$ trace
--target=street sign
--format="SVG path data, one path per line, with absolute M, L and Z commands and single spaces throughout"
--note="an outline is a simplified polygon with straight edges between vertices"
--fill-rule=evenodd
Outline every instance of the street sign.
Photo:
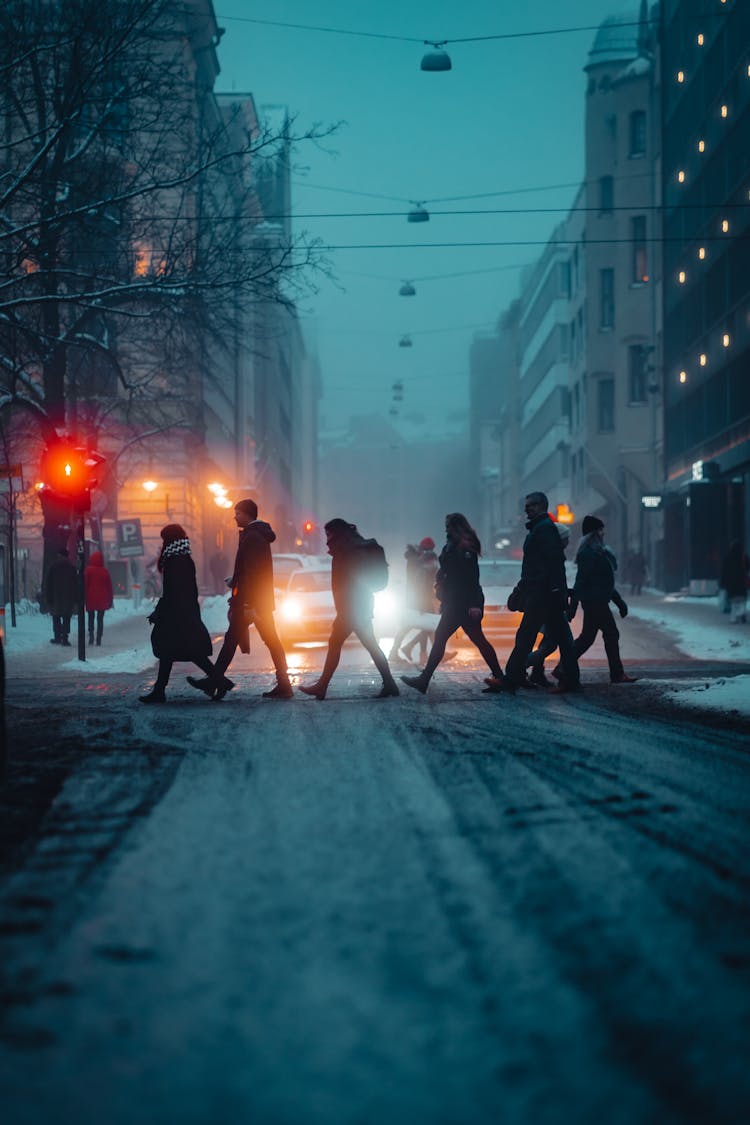
M 127 520 L 116 520 L 116 531 L 118 551 L 120 558 L 130 558 L 144 555 L 144 549 L 142 535 L 141 522 L 139 518 L 134 518 Z

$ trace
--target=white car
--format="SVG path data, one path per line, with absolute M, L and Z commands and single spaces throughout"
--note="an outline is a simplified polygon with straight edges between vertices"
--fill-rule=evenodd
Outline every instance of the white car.
M 521 620 L 522 614 L 507 610 L 507 600 L 521 576 L 521 560 L 479 558 L 479 578 L 485 597 L 484 617 L 482 623 L 484 631 L 515 632 Z
M 277 592 L 286 590 L 290 575 L 297 570 L 311 566 L 321 566 L 319 557 L 295 553 L 279 553 L 273 554 L 274 588 Z
M 276 604 L 276 625 L 283 642 L 290 644 L 302 641 L 327 639 L 336 614 L 331 587 L 331 568 L 330 561 L 328 565 L 320 564 L 296 568 L 290 575 L 286 588 L 282 593 L 277 593 Z M 375 607 L 374 624 L 377 636 L 395 635 L 400 611 L 400 599 L 395 589 L 391 586 L 374 594 Z

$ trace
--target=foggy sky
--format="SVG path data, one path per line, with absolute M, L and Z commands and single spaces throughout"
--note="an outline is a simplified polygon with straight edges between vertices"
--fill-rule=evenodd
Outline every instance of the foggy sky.
M 608 15 L 635 12 L 638 5 L 602 0 L 535 0 L 523 5 L 502 1 L 388 0 L 253 0 L 214 0 L 218 23 L 227 29 L 217 49 L 221 70 L 216 89 L 252 93 L 258 105 L 282 104 L 298 115 L 300 127 L 344 120 L 337 134 L 320 150 L 308 145 L 296 156 L 308 169 L 293 176 L 294 226 L 333 245 L 368 244 L 372 249 L 334 251 L 331 256 L 340 289 L 324 280 L 321 292 L 301 306 L 300 315 L 314 317 L 323 377 L 322 428 L 345 425 L 352 413 L 389 413 L 393 380 L 403 379 L 405 390 L 399 421 L 410 419 L 409 433 L 441 433 L 467 410 L 468 353 L 473 331 L 493 328 L 499 312 L 517 295 L 521 264 L 533 262 L 575 196 L 575 185 L 487 198 L 427 203 L 431 222 L 411 225 L 402 214 L 379 217 L 305 218 L 313 213 L 406 212 L 413 201 L 580 183 L 583 173 L 584 67 L 595 31 L 448 45 L 453 71 L 433 74 L 419 71 L 423 39 L 441 40 L 597 24 Z M 414 43 L 267 26 L 229 18 L 246 17 L 418 38 Z M 427 248 L 428 243 L 533 241 L 538 245 Z M 440 215 L 439 210 L 477 211 L 520 207 L 522 214 Z M 416 297 L 399 297 L 398 288 L 404 279 L 415 280 Z M 474 271 L 494 271 L 421 282 L 415 279 Z M 402 333 L 412 333 L 412 349 L 397 346 Z M 341 191 L 397 197 L 390 201 Z M 405 248 L 379 249 L 384 243 L 404 244 Z M 562 208 L 547 214 L 530 209 Z

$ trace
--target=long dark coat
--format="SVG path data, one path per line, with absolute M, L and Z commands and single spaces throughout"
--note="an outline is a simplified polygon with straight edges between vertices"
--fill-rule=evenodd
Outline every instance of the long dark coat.
M 467 542 L 455 542 L 449 539 L 443 548 L 439 557 L 439 568 L 435 584 L 436 594 L 443 611 L 450 610 L 465 614 L 472 608 L 484 609 L 484 595 L 480 583 L 477 551 Z
M 164 558 L 163 566 L 163 593 L 149 619 L 153 624 L 151 639 L 153 653 L 160 660 L 192 662 L 199 658 L 211 656 L 212 644 L 209 633 L 201 619 L 195 567 L 190 554 Z
M 57 616 L 66 616 L 73 613 L 77 603 L 77 573 L 74 564 L 66 557 L 61 556 L 52 563 L 46 575 L 44 591 L 49 614 Z

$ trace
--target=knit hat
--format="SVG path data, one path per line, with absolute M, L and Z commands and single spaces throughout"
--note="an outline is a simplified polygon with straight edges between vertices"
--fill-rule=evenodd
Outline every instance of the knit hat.
M 603 530 L 604 524 L 602 520 L 595 516 L 591 515 L 584 516 L 582 523 L 582 533 L 586 535 L 592 532 Z
M 430 551 L 434 550 L 435 546 L 434 540 L 430 537 L 425 537 L 420 541 L 419 546 L 420 550 L 426 551 Z

